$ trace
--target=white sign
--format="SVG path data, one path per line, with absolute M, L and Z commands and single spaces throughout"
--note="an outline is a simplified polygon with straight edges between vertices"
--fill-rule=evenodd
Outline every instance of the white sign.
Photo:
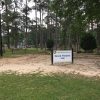
M 54 50 L 53 53 L 53 63 L 66 62 L 72 62 L 72 58 L 73 60 L 72 55 L 72 50 L 56 50 L 58 51 Z

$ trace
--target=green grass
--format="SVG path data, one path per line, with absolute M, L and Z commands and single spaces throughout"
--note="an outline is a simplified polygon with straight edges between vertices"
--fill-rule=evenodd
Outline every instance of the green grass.
M 44 54 L 42 53 L 48 53 L 44 50 L 39 49 L 41 48 L 36 49 L 38 48 L 29 48 L 25 49 L 20 49 L 14 50 L 13 54 L 11 49 L 7 49 L 5 52 L 4 54 L 3 52 L 3 57 L 17 57 L 22 55 L 31 54 L 42 54 L 40 53 Z
M 0 77 L 0 100 L 100 100 L 100 79 L 94 78 L 88 78 L 80 76 L 70 75 L 58 75 L 46 76 L 42 76 L 38 74 L 28 75 L 18 75 L 20 76 L 13 74 L 1 74 Z

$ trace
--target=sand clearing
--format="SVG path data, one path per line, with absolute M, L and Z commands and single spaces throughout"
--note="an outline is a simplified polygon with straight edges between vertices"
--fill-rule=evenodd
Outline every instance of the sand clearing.
M 75 55 L 74 64 L 59 64 L 51 65 L 50 56 L 51 55 L 26 55 L 21 57 L 13 58 L 4 58 L 0 59 L 0 72 L 8 72 L 12 71 L 17 72 L 21 74 L 33 73 L 40 72 L 44 74 L 57 73 L 70 73 L 79 74 L 87 76 L 100 76 L 100 56 L 92 55 L 80 54 L 76 56 Z

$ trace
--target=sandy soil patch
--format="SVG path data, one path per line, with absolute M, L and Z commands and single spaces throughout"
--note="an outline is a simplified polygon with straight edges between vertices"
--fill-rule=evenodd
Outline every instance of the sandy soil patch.
M 75 56 L 74 63 L 75 64 L 58 64 L 52 65 L 51 66 L 50 55 L 28 55 L 20 57 L 14 58 L 4 58 L 0 59 L 0 72 L 4 72 L 11 71 L 17 72 L 22 74 L 23 72 L 23 74 L 32 73 L 40 72 L 44 74 L 57 73 L 70 73 L 79 74 L 87 76 L 100 76 L 100 56 L 83 54 L 82 54 Z

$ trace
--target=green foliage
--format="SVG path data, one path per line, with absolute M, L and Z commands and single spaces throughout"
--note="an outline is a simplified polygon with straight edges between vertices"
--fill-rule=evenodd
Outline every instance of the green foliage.
M 93 23 L 98 24 L 96 23 L 100 23 L 100 1 L 98 0 L 61 0 L 63 1 L 59 0 L 52 0 L 52 9 L 57 15 L 61 20 L 61 26 L 64 31 L 65 34 L 66 32 L 66 34 L 70 32 L 72 34 L 71 38 L 71 40 L 73 36 L 74 38 L 74 40 L 77 40 L 77 37 L 81 37 L 81 33 L 82 33 L 87 30 L 87 27 L 90 31 L 90 23 L 92 27 L 96 27 L 95 26 L 95 25 L 92 26 Z M 67 38 L 63 37 L 62 36 L 63 40 Z M 76 37 L 74 37 L 75 33 L 76 35 Z M 98 34 L 100 33 L 99 31 Z M 93 32 L 93 28 L 92 29 Z M 99 37 L 98 35 L 97 37 Z M 99 41 L 99 38 L 98 39 Z
M 95 37 L 91 34 L 89 33 L 85 34 L 84 35 L 81 39 L 81 44 L 80 44 L 82 49 L 84 49 L 86 51 L 95 49 L 97 46 Z
M 22 41 L 26 40 L 26 44 L 36 45 L 37 48 L 39 43 L 40 45 L 40 47 L 44 46 L 45 48 L 45 42 L 46 42 L 48 38 L 53 38 L 53 39 L 57 37 L 58 39 L 59 35 L 56 28 L 59 28 L 62 32 L 62 37 L 59 38 L 59 42 L 66 46 L 66 44 L 71 43 L 71 45 L 76 44 L 80 44 L 75 42 L 79 42 L 77 38 L 80 40 L 81 35 L 88 29 L 89 31 L 90 29 L 90 24 L 93 32 L 94 26 L 96 29 L 95 25 L 98 24 L 97 27 L 95 35 L 96 35 L 98 47 L 99 47 L 100 43 L 99 33 L 100 33 L 99 26 L 98 28 L 100 21 L 100 0 L 42 0 L 42 3 L 41 0 L 26 0 L 26 2 L 22 2 L 25 0 L 4 0 L 5 2 L 2 13 L 2 23 L 3 43 L 5 43 L 9 46 L 8 47 L 13 44 L 16 48 L 17 45 L 22 43 Z M 35 16 L 36 17 L 32 16 L 37 19 L 29 19 L 31 18 L 27 15 L 31 13 L 32 9 L 35 10 Z M 45 28 L 46 25 L 44 24 L 44 20 L 46 22 L 47 26 L 47 27 L 45 30 L 50 34 L 45 34 L 43 30 L 43 27 L 39 28 L 38 26 L 41 26 L 42 22 Z M 28 5 L 28 4 L 30 1 L 36 4 L 34 5 L 30 8 Z M 42 13 L 40 15 L 41 18 L 37 18 L 37 12 L 38 12 Z M 20 37 L 19 33 L 23 33 L 23 37 Z M 48 14 L 47 15 L 45 18 L 44 13 Z M 51 24 L 53 26 L 52 28 L 50 28 Z M 54 30 L 53 32 L 53 28 L 54 27 L 55 32 Z M 74 43 L 71 41 L 74 40 Z M 71 42 L 66 42 L 66 41 L 70 41 Z M 52 30 L 52 35 L 51 33 Z M 44 41 L 43 39 L 44 37 Z
M 49 49 L 53 48 L 54 44 L 54 41 L 52 39 L 48 39 L 46 44 L 48 49 Z

